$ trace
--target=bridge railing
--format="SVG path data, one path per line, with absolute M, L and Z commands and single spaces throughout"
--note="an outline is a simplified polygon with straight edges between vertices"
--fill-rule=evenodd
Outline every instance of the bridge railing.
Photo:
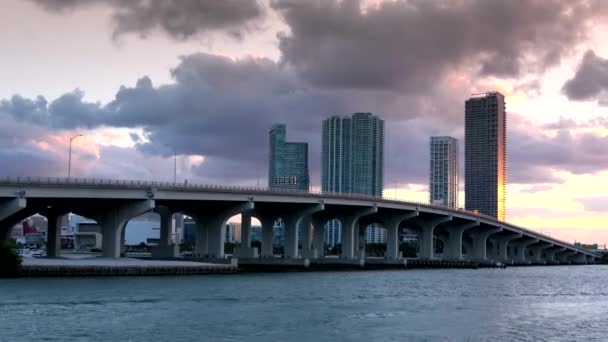
M 111 187 L 133 189 L 148 189 L 153 188 L 166 190 L 185 191 L 210 191 L 232 193 L 239 193 L 246 192 L 254 194 L 306 196 L 322 199 L 326 198 L 356 200 L 391 202 L 397 204 L 403 204 L 420 208 L 435 209 L 446 211 L 456 214 L 464 214 L 470 216 L 474 219 L 486 219 L 497 223 L 513 230 L 518 231 L 540 238 L 549 242 L 586 252 L 588 251 L 547 235 L 508 223 L 491 216 L 469 211 L 459 208 L 452 208 L 427 202 L 407 200 L 385 196 L 377 196 L 353 193 L 341 193 L 312 190 L 307 191 L 287 189 L 279 189 L 266 187 L 234 186 L 180 182 L 153 181 L 115 179 L 89 178 L 30 177 L 6 177 L 0 179 L 0 185 L 31 186 L 66 186 L 89 187 Z

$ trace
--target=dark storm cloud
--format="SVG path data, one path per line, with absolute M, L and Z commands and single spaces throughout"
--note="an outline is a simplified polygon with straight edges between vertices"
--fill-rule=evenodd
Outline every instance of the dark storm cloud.
M 608 99 L 608 60 L 597 56 L 592 50 L 588 50 L 585 54 L 573 78 L 567 81 L 564 85 L 562 90 L 570 100 L 597 100 L 602 105 L 608 105 L 606 102 Z
M 271 4 L 283 16 L 291 32 L 279 36 L 283 62 L 294 67 L 300 75 L 315 85 L 328 87 L 385 88 L 397 91 L 424 92 L 439 83 L 446 74 L 463 66 L 476 68 L 479 76 L 493 76 L 503 78 L 514 78 L 528 72 L 540 72 L 556 64 L 584 38 L 589 25 L 596 16 L 604 15 L 608 3 L 601 1 L 584 2 L 567 0 L 543 1 L 464 0 L 460 1 L 387 1 L 375 7 L 363 8 L 358 0 L 299 1 L 295 0 L 276 0 Z
M 239 38 L 250 29 L 255 28 L 257 22 L 263 18 L 265 14 L 264 7 L 256 0 L 181 0 L 177 1 L 155 0 L 32 0 L 45 9 L 56 11 L 64 11 L 101 4 L 109 6 L 114 10 L 113 17 L 115 25 L 115 35 L 127 33 L 136 33 L 144 36 L 157 29 L 162 30 L 174 38 L 181 39 L 188 38 L 197 34 L 212 31 L 220 31 Z

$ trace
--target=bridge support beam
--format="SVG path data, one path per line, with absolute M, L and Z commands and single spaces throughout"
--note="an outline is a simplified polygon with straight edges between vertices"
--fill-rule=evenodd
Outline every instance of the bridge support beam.
M 530 260 L 534 263 L 541 264 L 542 262 L 542 257 L 544 250 L 554 247 L 554 245 L 550 243 L 540 243 L 539 245 L 535 246 L 531 246 L 530 249 L 531 250 L 533 254 Z
M 389 218 L 386 222 L 387 238 L 386 237 L 387 244 L 387 248 L 385 258 L 389 260 L 394 260 L 399 259 L 399 227 L 401 223 L 405 221 L 418 216 L 419 212 L 417 211 L 401 214 L 397 214 Z
M 228 219 L 235 215 L 250 211 L 254 208 L 254 204 L 250 201 L 227 208 L 222 211 L 214 213 L 204 213 L 192 215 L 197 224 L 196 257 L 203 257 L 216 258 L 220 259 L 225 257 L 224 247 L 225 241 L 225 225 Z
M 420 249 L 418 256 L 420 259 L 424 259 L 431 260 L 434 258 L 434 230 L 437 225 L 447 222 L 452 221 L 452 216 L 442 217 L 433 219 L 421 220 L 417 220 L 421 230 L 421 235 L 419 239 L 419 243 Z
M 152 246 L 152 256 L 156 258 L 174 258 L 179 256 L 179 244 L 174 244 L 172 240 L 172 232 L 173 214 L 168 207 L 158 206 L 160 207 L 156 207 L 154 211 L 159 214 L 160 218 L 160 237 L 159 246 Z
M 317 212 L 324 210 L 324 204 L 320 203 L 303 209 L 300 209 L 287 215 L 285 221 L 285 258 L 299 258 L 298 226 L 303 224 L 309 228 L 303 227 L 305 230 L 305 234 L 310 234 L 310 223 L 309 216 Z M 308 251 L 310 250 L 310 237 L 305 241 L 308 246 L 304 249 Z
M 473 247 L 472 245 L 473 251 L 473 259 L 479 261 L 487 261 L 487 241 L 490 236 L 497 233 L 501 232 L 503 230 L 500 226 L 495 228 L 490 228 L 486 229 L 470 234 L 472 241 Z
M 529 240 L 524 240 L 514 245 L 517 249 L 517 253 L 515 256 L 514 260 L 519 263 L 526 263 L 528 262 L 527 253 L 528 246 L 539 242 L 539 240 L 537 239 L 531 239 Z
M 571 261 L 575 264 L 587 264 L 587 259 L 586 255 L 582 253 L 577 251 L 573 251 L 570 255 L 569 257 Z
M 323 222 L 318 220 L 312 220 L 311 224 L 313 229 L 312 235 L 313 235 L 312 249 L 311 254 L 311 258 L 323 258 L 325 253 L 325 226 Z
M 501 237 L 494 239 L 497 241 L 498 247 L 498 258 L 501 262 L 508 263 L 513 261 L 509 258 L 508 251 L 508 246 L 511 241 L 522 237 L 522 234 L 516 233 L 517 234 L 513 234 Z
M 313 249 L 312 251 L 313 245 L 312 236 L 313 232 L 311 220 L 310 216 L 306 217 L 301 221 L 300 226 L 302 230 L 302 240 L 299 244 L 301 245 L 300 256 L 304 258 L 313 258 Z
M 251 246 L 251 219 L 252 217 L 251 212 L 243 212 L 241 215 L 241 240 L 240 245 L 238 248 L 238 252 L 234 254 L 240 258 L 249 258 L 258 257 L 254 250 Z
M 155 208 L 155 200 L 142 200 L 132 202 L 112 208 L 100 213 L 93 214 L 88 216 L 96 220 L 101 228 L 102 236 L 102 256 L 110 258 L 119 258 L 121 253 L 122 245 L 122 234 L 129 219 L 147 212 Z
M 355 244 L 356 240 L 355 235 L 359 231 L 358 226 L 358 222 L 361 217 L 373 214 L 377 212 L 377 206 L 373 206 L 368 208 L 360 209 L 354 212 L 348 216 L 342 217 L 340 220 L 342 224 L 342 246 L 341 257 L 345 259 L 355 259 Z
M 67 212 L 66 210 L 54 209 L 50 208 L 39 213 L 47 218 L 47 236 L 46 251 L 47 257 L 52 258 L 60 257 L 61 251 L 61 231 L 63 219 Z
M 261 217 L 260 220 L 262 227 L 262 237 L 261 256 L 267 258 L 274 257 L 274 227 L 276 219 L 272 217 Z
M 0 241 L 7 241 L 10 236 L 10 232 L 12 228 L 12 222 L 4 224 L 1 222 L 13 215 L 26 208 L 27 202 L 25 198 L 19 197 L 0 203 Z
M 545 262 L 551 264 L 558 262 L 557 258 L 556 260 L 556 255 L 565 251 L 566 251 L 566 248 L 557 246 L 554 246 L 556 247 L 546 250 L 545 254 L 546 254 Z
M 462 236 L 465 231 L 480 225 L 479 221 L 458 225 L 445 227 L 449 235 L 447 242 L 447 253 L 446 255 L 447 259 L 459 261 L 462 260 L 462 247 L 463 243 Z

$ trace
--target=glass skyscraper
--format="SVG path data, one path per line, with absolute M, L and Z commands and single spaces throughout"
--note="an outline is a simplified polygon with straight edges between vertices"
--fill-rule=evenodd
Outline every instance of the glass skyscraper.
M 286 142 L 286 126 L 283 124 L 276 124 L 272 126 L 269 135 L 269 147 L 270 151 L 269 156 L 269 167 L 268 186 L 272 189 L 283 189 L 309 191 L 308 143 L 290 142 Z
M 458 208 L 458 182 L 459 184 L 458 165 L 458 143 L 457 139 L 445 135 L 440 137 L 431 137 L 430 144 L 430 203 L 442 205 L 452 208 Z
M 483 94 L 475 95 L 465 101 L 465 209 L 494 217 L 502 220 L 506 220 L 506 110 L 504 96 L 498 92 L 490 92 Z
M 321 186 L 323 192 L 349 193 L 382 196 L 384 183 L 384 121 L 370 113 L 356 113 L 349 117 L 333 116 L 323 121 L 322 130 L 322 175 Z M 335 220 L 328 224 L 326 231 L 326 240 L 328 244 L 335 245 L 341 241 L 340 225 Z M 371 236 L 378 236 L 372 231 Z

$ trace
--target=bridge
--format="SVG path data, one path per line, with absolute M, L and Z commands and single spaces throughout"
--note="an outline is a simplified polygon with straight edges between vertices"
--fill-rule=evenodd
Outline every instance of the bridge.
M 249 258 L 258 257 L 258 252 L 250 247 L 252 217 L 258 218 L 262 226 L 261 258 L 273 257 L 273 229 L 275 221 L 280 218 L 285 223 L 285 258 L 324 259 L 324 230 L 327 222 L 338 219 L 341 223 L 342 242 L 340 258 L 344 260 L 358 260 L 365 257 L 365 228 L 374 223 L 387 230 L 386 260 L 400 260 L 399 233 L 403 227 L 417 234 L 419 243 L 418 258 L 428 260 L 438 259 L 449 260 L 495 261 L 511 264 L 581 264 L 594 263 L 600 257 L 589 251 L 540 233 L 497 220 L 492 217 L 436 205 L 387 199 L 365 195 L 287 191 L 243 187 L 100 179 L 56 178 L 2 178 L 0 182 L 0 240 L 7 240 L 14 225 L 37 213 L 48 218 L 47 256 L 59 257 L 60 245 L 61 218 L 70 212 L 96 220 L 102 232 L 102 253 L 104 257 L 119 258 L 124 242 L 124 228 L 130 219 L 150 211 L 156 211 L 161 217 L 161 235 L 160 244 L 155 253 L 169 257 L 175 256 L 176 246 L 171 245 L 170 226 L 172 214 L 179 213 L 192 217 L 196 224 L 195 256 L 221 259 L 226 257 L 224 249 L 225 238 L 224 229 L 226 222 L 234 215 L 242 214 L 242 245 L 236 253 L 238 257 Z M 303 241 L 298 241 L 298 225 L 304 227 Z M 443 246 L 442 254 L 437 253 L 438 240 Z

